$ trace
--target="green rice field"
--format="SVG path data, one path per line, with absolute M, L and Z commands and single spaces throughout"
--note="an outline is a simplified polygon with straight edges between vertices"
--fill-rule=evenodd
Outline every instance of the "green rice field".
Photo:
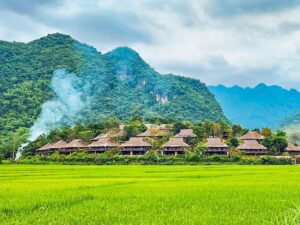
M 211 224 L 215 225 L 224 224 L 300 224 L 300 166 L 289 166 L 75 166 L 53 165 L 2 165 L 0 167 L 0 224 L 73 224 L 132 224 L 136 225 L 147 224 L 166 224 L 170 225 L 179 224 Z

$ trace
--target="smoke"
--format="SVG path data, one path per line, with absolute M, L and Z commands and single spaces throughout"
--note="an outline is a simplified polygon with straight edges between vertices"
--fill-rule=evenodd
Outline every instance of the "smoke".
M 40 115 L 32 127 L 30 128 L 28 141 L 34 141 L 38 137 L 43 134 L 48 134 L 52 130 L 64 126 L 73 126 L 77 121 L 81 111 L 85 106 L 86 102 L 82 101 L 82 96 L 84 96 L 81 86 L 82 86 L 82 82 L 78 77 L 71 73 L 68 73 L 63 69 L 54 71 L 51 83 L 51 88 L 55 94 L 55 98 L 46 102 L 42 105 L 42 109 Z M 28 143 L 28 142 L 22 144 L 17 153 L 16 158 L 17 160 L 21 155 L 22 150 Z

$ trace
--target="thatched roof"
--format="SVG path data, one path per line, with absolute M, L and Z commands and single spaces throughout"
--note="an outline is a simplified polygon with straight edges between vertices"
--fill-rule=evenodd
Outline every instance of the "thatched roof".
M 240 137 L 241 140 L 260 140 L 264 139 L 264 136 L 261 135 L 255 131 L 248 131 L 246 134 Z
M 145 130 L 147 131 L 141 133 L 136 136 L 139 137 L 155 137 L 157 136 L 153 133 L 152 132 L 150 129 Z
M 100 139 L 104 139 L 102 138 L 106 139 L 104 138 L 109 138 L 109 132 L 102 134 L 100 134 L 94 138 L 90 140 L 95 141 L 96 141 Z
M 81 139 L 74 139 L 74 140 L 67 144 L 64 148 L 86 148 L 88 147 L 85 142 Z
M 177 138 L 186 138 L 191 137 L 195 137 L 197 136 L 193 133 L 193 129 L 181 129 L 179 133 L 176 135 L 174 136 Z
M 87 146 L 92 148 L 95 147 L 93 148 L 100 147 L 118 147 L 118 144 L 116 143 L 111 142 L 109 138 L 102 138 L 98 140 L 94 142 L 93 142 L 89 145 Z
M 170 138 L 168 142 L 163 145 L 162 146 L 162 147 L 166 147 L 170 148 L 175 147 L 181 147 L 186 148 L 190 146 L 182 140 L 184 139 L 182 138 Z
M 66 147 L 67 145 L 67 143 L 65 141 L 61 140 L 59 141 L 58 141 L 50 146 L 49 149 L 61 149 Z
M 225 148 L 229 147 L 220 139 L 222 138 L 215 138 L 209 137 L 211 138 L 207 138 L 207 142 L 206 144 L 208 148 Z
M 121 145 L 121 147 L 152 147 L 152 145 L 147 142 L 144 141 L 142 137 L 132 137 L 129 139 L 130 140 L 126 142 Z
M 146 128 L 152 128 L 162 131 L 170 131 L 170 129 L 167 124 L 159 124 L 161 125 L 155 124 L 144 124 L 148 127 Z
M 119 128 L 119 130 L 117 131 L 111 130 L 106 133 L 100 134 L 94 138 L 93 137 L 92 141 L 96 141 L 102 138 L 112 138 L 119 137 L 124 135 L 124 125 L 120 125 Z
M 285 150 L 288 151 L 300 151 L 300 146 L 297 146 L 292 143 L 288 143 L 288 145 Z
M 245 140 L 243 144 L 239 145 L 237 148 L 237 150 L 266 150 L 268 149 L 264 146 L 260 144 L 255 140 Z
M 43 151 L 51 149 L 52 144 L 50 143 L 48 143 L 38 149 L 36 150 L 39 151 Z
M 167 130 L 161 130 L 154 128 L 150 128 L 148 129 L 144 132 L 137 135 L 137 137 L 161 137 L 165 136 L 168 132 Z

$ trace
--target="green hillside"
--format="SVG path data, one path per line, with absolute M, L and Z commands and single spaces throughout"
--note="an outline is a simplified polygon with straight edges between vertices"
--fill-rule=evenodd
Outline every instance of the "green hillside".
M 297 134 L 300 138 L 300 111 L 298 110 L 285 118 L 279 123 L 276 126 L 281 129 L 285 131 L 289 136 L 293 134 Z
M 92 123 L 116 116 L 121 120 L 128 120 L 134 115 L 140 115 L 146 120 L 163 117 L 172 119 L 189 120 L 194 122 L 208 119 L 214 121 L 226 120 L 224 115 L 219 105 L 203 83 L 194 79 L 171 75 L 161 75 L 152 68 L 133 50 L 127 47 L 118 48 L 106 54 L 102 54 L 92 47 L 81 43 L 66 35 L 58 34 L 52 34 L 40 39 L 27 43 L 8 42 L 0 41 L 0 136 L 7 136 L 7 133 L 22 128 L 30 128 L 41 113 L 43 103 L 58 97 L 50 86 L 54 71 L 58 69 L 63 69 L 68 73 L 73 73 L 78 79 L 75 84 L 84 105 L 72 118 L 72 122 Z M 66 125 L 70 125 L 68 116 L 65 117 Z

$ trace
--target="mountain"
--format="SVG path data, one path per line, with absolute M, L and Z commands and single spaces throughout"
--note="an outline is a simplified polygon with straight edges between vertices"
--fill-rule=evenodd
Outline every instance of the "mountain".
M 217 100 L 220 104 L 225 114 L 229 120 L 235 123 L 239 123 L 243 126 L 253 129 L 253 128 L 272 127 L 284 118 L 300 108 L 300 92 L 294 89 L 287 90 L 279 86 L 268 86 L 264 84 L 260 84 L 253 88 L 242 88 L 238 86 L 226 87 L 221 85 L 217 86 L 210 86 L 209 89 L 215 96 Z
M 205 85 L 198 80 L 174 75 L 161 75 L 152 68 L 133 50 L 127 47 L 121 47 L 105 54 L 98 52 L 95 48 L 77 41 L 67 35 L 56 33 L 28 43 L 0 41 L 0 134 L 4 134 L 22 127 L 30 128 L 41 116 L 48 120 L 44 125 L 50 124 L 52 120 L 57 123 L 64 123 L 70 126 L 70 122 L 94 123 L 114 116 L 122 120 L 128 120 L 134 115 L 139 115 L 146 119 L 165 117 L 175 119 L 195 121 L 209 120 L 216 121 L 227 120 L 224 115 L 220 106 Z
M 289 115 L 282 120 L 276 124 L 276 128 L 284 130 L 288 135 L 294 134 L 295 133 L 299 135 L 300 137 L 300 110 L 298 110 L 296 111 L 290 115 Z

